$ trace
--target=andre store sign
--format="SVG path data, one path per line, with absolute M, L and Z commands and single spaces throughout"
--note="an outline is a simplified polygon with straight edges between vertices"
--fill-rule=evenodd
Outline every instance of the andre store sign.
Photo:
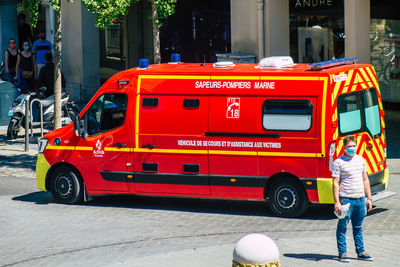
M 293 8 L 297 10 L 308 9 L 326 9 L 335 8 L 343 6 L 343 0 L 290 0 L 290 4 L 291 8 Z

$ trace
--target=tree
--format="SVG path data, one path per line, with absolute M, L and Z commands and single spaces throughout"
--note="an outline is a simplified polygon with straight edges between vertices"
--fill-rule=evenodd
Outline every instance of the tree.
M 96 17 L 96 26 L 102 30 L 113 23 L 113 21 L 127 14 L 129 7 L 134 3 L 136 3 L 140 0 L 82 0 L 82 2 L 89 12 L 92 12 Z M 62 44 L 61 39 L 62 35 L 61 28 L 61 0 L 50 0 L 50 3 L 54 9 L 55 32 L 54 57 L 55 70 L 54 75 L 54 79 L 55 83 L 54 88 L 55 114 L 54 129 L 61 128 L 61 56 Z M 162 25 L 159 20 L 167 17 L 175 12 L 175 4 L 178 0 L 149 0 L 152 4 L 153 41 L 154 49 L 154 63 L 158 64 L 161 60 L 160 51 L 159 28 Z M 43 0 L 22 0 L 18 10 L 20 12 L 28 10 L 30 14 L 30 24 L 32 27 L 36 27 L 39 13 L 39 7 L 42 1 Z M 73 0 L 65 0 L 68 2 L 73 2 Z
M 121 15 L 125 15 L 132 3 L 136 3 L 140 0 L 110 0 L 106 1 L 92 0 L 82 0 L 88 10 L 96 15 L 96 26 L 103 29 L 112 24 L 114 19 L 118 19 Z M 160 46 L 159 29 L 162 25 L 161 20 L 166 18 L 171 15 L 175 12 L 175 5 L 178 0 L 150 0 L 152 8 L 152 13 L 153 39 L 154 59 L 154 63 L 158 65 L 161 61 Z

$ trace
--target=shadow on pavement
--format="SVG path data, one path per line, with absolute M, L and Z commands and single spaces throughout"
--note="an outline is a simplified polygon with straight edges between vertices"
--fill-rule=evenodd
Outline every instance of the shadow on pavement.
M 180 198 L 176 197 L 164 197 L 142 196 L 109 195 L 96 197 L 90 202 L 82 204 L 81 205 L 96 207 L 109 207 L 133 209 L 152 210 L 162 210 L 201 213 L 220 214 L 248 216 L 276 217 L 264 202 L 258 201 L 217 200 L 213 199 Z M 295 219 L 314 220 L 330 220 L 335 218 L 332 212 L 333 206 L 331 205 L 310 207 L 308 211 L 301 217 Z M 32 202 L 36 204 L 42 204 L 56 203 L 49 192 L 36 192 L 14 197 L 13 200 L 27 202 Z
M 49 192 L 37 191 L 39 192 L 35 192 L 19 196 L 13 197 L 12 200 L 26 202 L 31 202 L 40 205 L 46 205 L 50 203 L 54 203 L 54 199 L 53 198 Z
M 331 260 L 337 260 L 338 257 L 333 255 L 329 255 L 312 253 L 303 253 L 297 254 L 285 253 L 287 254 L 283 254 L 283 256 L 292 258 L 301 259 L 312 261 Z
M 23 155 L 19 154 L 20 155 L 13 155 L 1 156 L 0 154 L 0 166 L 5 167 L 19 168 L 23 168 L 30 169 L 34 171 L 35 170 L 37 157 L 36 155 L 22 154 Z

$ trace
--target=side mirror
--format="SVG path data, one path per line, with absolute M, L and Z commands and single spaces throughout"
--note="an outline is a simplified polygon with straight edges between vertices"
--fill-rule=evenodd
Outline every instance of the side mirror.
M 79 117 L 79 115 L 76 115 L 74 119 L 73 124 L 75 135 L 81 137 L 85 139 L 87 138 L 87 132 L 85 128 L 85 120 L 84 116 L 81 120 Z

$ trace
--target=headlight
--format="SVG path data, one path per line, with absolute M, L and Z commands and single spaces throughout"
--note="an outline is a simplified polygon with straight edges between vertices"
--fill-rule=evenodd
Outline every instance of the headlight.
M 41 138 L 39 141 L 39 147 L 38 151 L 39 153 L 43 153 L 47 145 L 48 141 L 48 139 L 46 138 Z

